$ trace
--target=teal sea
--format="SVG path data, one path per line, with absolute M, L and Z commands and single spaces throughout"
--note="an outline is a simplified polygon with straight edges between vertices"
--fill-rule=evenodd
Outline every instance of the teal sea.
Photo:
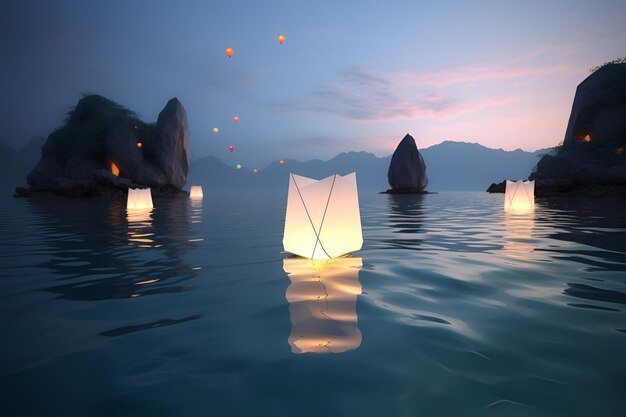
M 536 211 L 522 216 L 503 213 L 503 196 L 478 192 L 399 196 L 362 192 L 360 198 L 364 243 L 362 250 L 327 265 L 312 264 L 283 252 L 282 237 L 287 194 L 215 194 L 205 190 L 205 200 L 157 199 L 151 213 L 127 215 L 124 201 L 2 198 L 0 212 L 0 386 L 2 415 L 7 416 L 399 416 L 623 416 L 626 410 L 626 212 L 623 200 L 537 199 Z

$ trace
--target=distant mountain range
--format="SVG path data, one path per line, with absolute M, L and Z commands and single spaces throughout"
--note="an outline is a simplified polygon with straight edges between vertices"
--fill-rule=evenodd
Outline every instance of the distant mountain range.
M 200 158 L 192 162 L 189 184 L 200 184 L 209 189 L 220 189 L 224 187 L 265 190 L 270 189 L 283 189 L 287 187 L 289 172 L 318 179 L 337 173 L 343 175 L 356 171 L 359 188 L 381 191 L 388 189 L 387 174 L 391 156 L 379 157 L 367 152 L 346 152 L 326 161 L 316 159 L 305 162 L 287 159 L 283 166 L 277 161 L 255 174 L 245 167 L 239 170 L 211 156 Z M 426 162 L 429 179 L 428 191 L 459 191 L 484 190 L 493 182 L 499 182 L 506 178 L 513 179 L 526 179 L 541 156 L 551 150 L 544 149 L 533 152 L 526 152 L 521 150 L 509 151 L 489 148 L 473 143 L 445 141 L 439 144 L 420 150 Z M 0 159 L 1 175 L 0 186 L 5 192 L 13 190 L 17 186 L 26 186 L 26 177 L 41 156 L 41 148 L 45 142 L 45 138 L 35 135 L 27 145 L 17 151 L 0 141 Z
M 319 179 L 336 173 L 343 175 L 353 172 L 357 172 L 357 180 L 360 188 L 382 191 L 388 189 L 387 174 L 391 156 L 379 157 L 367 152 L 348 152 L 340 154 L 328 161 L 314 160 L 303 162 L 292 160 L 286 160 L 283 166 L 276 161 L 256 174 L 245 168 L 238 170 L 225 164 L 216 158 L 211 156 L 193 160 L 189 183 L 200 184 L 206 187 L 252 187 L 261 189 L 284 188 L 288 185 L 288 172 Z M 428 191 L 483 191 L 493 182 L 499 182 L 506 178 L 513 179 L 527 179 L 540 157 L 551 150 L 543 149 L 533 152 L 519 150 L 507 151 L 500 149 L 493 149 L 474 143 L 445 141 L 439 144 L 420 150 L 426 163 L 429 180 Z

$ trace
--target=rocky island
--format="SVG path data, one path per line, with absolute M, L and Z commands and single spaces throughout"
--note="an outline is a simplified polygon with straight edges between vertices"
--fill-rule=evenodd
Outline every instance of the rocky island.
M 151 187 L 154 195 L 181 195 L 189 173 L 189 133 L 186 112 L 178 98 L 171 98 L 159 115 L 156 124 L 142 122 L 135 113 L 104 97 L 97 95 L 84 95 L 69 113 L 63 126 L 50 134 L 42 148 L 42 157 L 27 177 L 29 188 L 17 188 L 15 196 L 27 196 L 35 194 L 54 194 L 72 197 L 83 197 L 116 194 L 125 195 L 127 189 Z
M 384 193 L 393 194 L 428 194 L 425 190 L 428 184 L 428 177 L 426 171 L 426 165 L 422 156 L 419 152 L 414 139 L 410 134 L 406 134 L 394 152 L 392 156 L 388 172 L 388 181 L 391 188 Z
M 607 196 L 626 196 L 626 63 L 609 63 L 599 68 L 585 79 L 577 88 L 563 144 L 555 149 L 555 153 L 544 155 L 528 178 L 535 181 L 535 194 L 539 196 L 566 195 Z M 491 185 L 487 191 L 492 192 L 504 192 L 504 183 Z

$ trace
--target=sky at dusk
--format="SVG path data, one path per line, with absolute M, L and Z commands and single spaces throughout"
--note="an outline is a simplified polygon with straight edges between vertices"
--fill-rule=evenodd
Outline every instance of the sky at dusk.
M 405 133 L 412 133 L 421 149 L 446 140 L 476 142 L 492 148 L 535 150 L 562 142 L 576 86 L 589 74 L 589 67 L 626 55 L 626 3 L 622 1 L 476 1 L 472 2 L 262 1 L 75 1 L 3 1 L 0 7 L 0 52 L 2 57 L 0 139 L 17 149 L 35 134 L 46 136 L 63 122 L 64 115 L 86 91 L 101 94 L 137 112 L 144 121 L 154 121 L 169 98 L 178 97 L 186 109 L 190 125 L 192 159 L 211 154 L 227 162 L 261 166 L 280 158 L 329 159 L 341 151 L 364 150 L 381 156 L 390 154 Z M 232 46 L 235 55 L 228 60 L 224 50 Z M 282 47 L 276 39 L 281 33 L 286 37 Z M 228 153 L 228 145 L 235 145 L 235 153 Z M 213 126 L 220 129 L 218 136 L 212 133 Z M 236 126 L 231 117 L 240 117 Z

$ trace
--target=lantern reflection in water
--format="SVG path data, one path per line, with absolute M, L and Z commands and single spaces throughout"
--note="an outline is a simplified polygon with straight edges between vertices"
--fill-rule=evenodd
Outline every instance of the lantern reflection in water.
M 362 265 L 362 258 L 345 257 L 324 261 L 313 261 L 309 259 L 295 257 L 284 259 L 283 268 L 291 282 L 285 293 L 288 302 L 292 326 L 288 341 L 293 353 L 340 353 L 358 348 L 361 344 L 362 336 L 358 326 L 358 320 L 356 308 L 357 297 L 362 291 L 358 275 Z
M 524 214 L 519 214 L 505 213 L 504 219 L 503 246 L 502 250 L 505 257 L 524 261 L 528 261 L 532 259 L 535 246 L 532 241 L 535 227 L 535 215 L 534 210 Z
M 152 209 L 146 210 L 127 210 L 127 225 L 128 229 L 127 234 L 128 244 L 136 247 L 147 248 L 159 247 L 162 245 L 156 245 L 154 239 L 155 235 L 154 231 L 152 213 Z

